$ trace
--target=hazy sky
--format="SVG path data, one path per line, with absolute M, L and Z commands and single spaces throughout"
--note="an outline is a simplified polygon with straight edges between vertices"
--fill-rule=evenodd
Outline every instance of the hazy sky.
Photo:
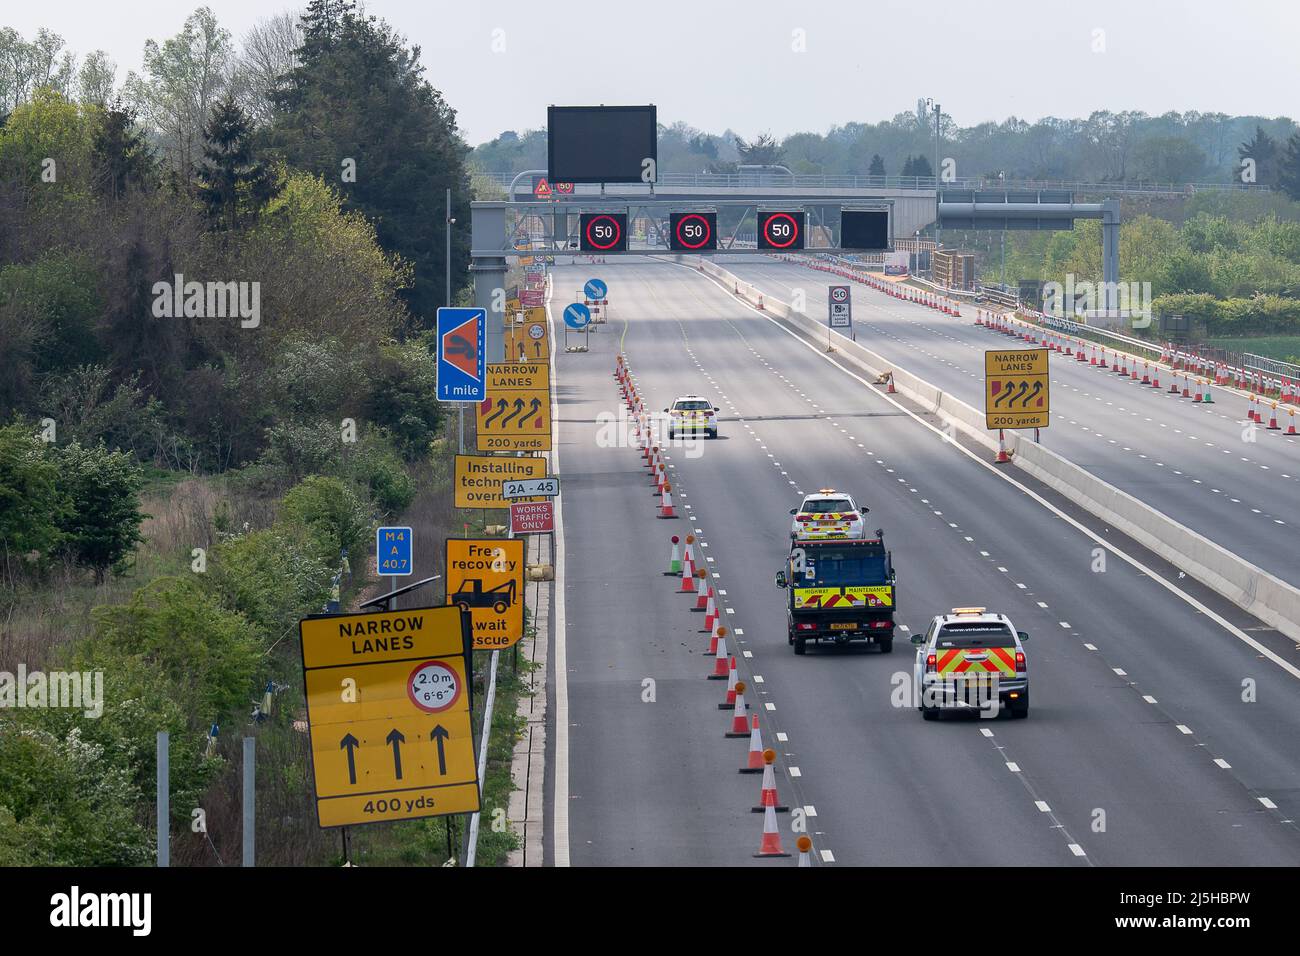
M 745 0 L 553 0 L 529 3 L 524 0 L 369 0 L 366 10 L 391 22 L 422 50 L 428 77 L 458 113 L 461 130 L 472 145 L 503 131 L 544 126 L 547 104 L 656 103 L 661 123 L 681 120 L 712 133 L 729 127 L 744 136 L 767 130 L 779 136 L 855 121 L 873 122 L 913 108 L 918 96 L 933 96 L 962 127 L 1014 115 L 1024 118 L 1085 116 L 1097 109 L 1138 109 L 1154 115 L 1171 110 L 1297 116 L 1300 87 L 1300 3 L 1295 0 L 1003 0 L 858 0 Z M 140 65 L 143 42 L 173 36 L 198 3 L 172 0 L 59 0 L 41 4 L 7 0 L 0 26 L 11 26 L 30 39 L 41 25 L 59 32 L 78 55 L 102 47 L 119 65 L 119 82 Z M 274 12 L 306 6 L 290 0 L 214 0 L 208 4 L 237 41 L 252 24 Z

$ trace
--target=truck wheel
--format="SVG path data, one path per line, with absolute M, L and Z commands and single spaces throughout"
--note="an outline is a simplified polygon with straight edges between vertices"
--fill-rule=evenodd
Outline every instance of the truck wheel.
M 788 640 L 788 644 L 793 645 L 795 640 L 794 633 L 792 629 L 788 629 L 787 636 Z
M 880 652 L 884 654 L 891 653 L 893 644 L 893 638 L 892 635 L 890 637 L 881 639 L 879 643 Z
M 806 651 L 806 638 L 795 638 L 793 644 L 795 654 L 801 656 L 805 655 Z

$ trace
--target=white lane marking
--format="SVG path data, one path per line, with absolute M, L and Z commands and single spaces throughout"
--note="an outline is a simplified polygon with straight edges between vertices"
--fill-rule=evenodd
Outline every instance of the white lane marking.
M 1051 812 L 1050 806 L 1044 801 L 1040 800 L 1036 800 L 1035 803 L 1036 807 L 1042 812 L 1046 813 Z
M 775 711 L 776 707 L 775 703 L 767 702 L 765 704 L 765 709 L 769 711 Z
M 789 773 L 791 777 L 801 777 L 801 771 L 799 767 L 795 766 L 791 766 L 789 769 Z
M 1020 769 L 1017 763 L 1008 761 L 1006 762 L 1006 766 L 1009 771 L 1013 773 L 1019 773 Z
M 1085 648 L 1091 651 L 1096 651 L 1097 647 L 1090 643 L 1085 642 L 1084 644 Z
M 831 851 L 827 849 L 824 849 L 820 851 L 823 862 L 830 863 L 834 863 L 835 859 Z
M 1076 857 L 1084 857 L 1086 854 L 1080 845 L 1072 843 L 1068 845 L 1070 850 Z
M 1176 727 L 1182 734 L 1186 735 L 1190 735 L 1194 732 L 1190 728 L 1183 724 L 1177 724 Z
M 809 817 L 816 817 L 817 813 L 814 805 L 805 805 L 803 809 L 804 809 L 805 815 Z
M 1157 699 L 1150 695 L 1143 695 L 1143 700 L 1149 704 L 1158 704 Z
M 1066 621 L 1060 621 L 1059 624 L 1063 629 L 1070 629 L 1071 627 L 1070 623 Z
M 993 731 L 987 728 L 980 728 L 980 733 L 987 738 L 994 736 Z
M 1267 797 L 1258 797 L 1259 802 L 1267 809 L 1277 809 L 1276 804 Z
M 1121 668 L 1111 668 L 1118 676 L 1127 676 L 1126 671 Z
M 1231 765 L 1223 758 L 1215 758 L 1214 761 L 1216 765 L 1223 769 L 1231 769 Z
M 775 736 L 778 742 L 788 742 L 788 735 L 784 732 L 777 732 Z

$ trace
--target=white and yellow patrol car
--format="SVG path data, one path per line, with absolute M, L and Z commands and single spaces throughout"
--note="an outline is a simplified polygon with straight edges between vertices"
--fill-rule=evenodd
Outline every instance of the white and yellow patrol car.
M 697 395 L 685 395 L 677 398 L 671 407 L 663 409 L 668 416 L 667 436 L 670 440 L 679 435 L 705 433 L 707 437 L 716 439 L 718 434 L 718 408 L 714 407 L 707 399 Z
M 799 507 L 789 511 L 792 516 L 791 537 L 797 540 L 813 540 L 837 538 L 848 539 L 859 539 L 865 537 L 865 520 L 863 516 L 869 509 L 859 509 L 851 495 L 840 493 L 832 488 L 822 488 L 815 494 L 806 495 Z
M 1007 615 L 987 612 L 984 607 L 962 607 L 934 617 L 925 634 L 913 634 L 912 642 L 917 648 L 914 670 L 914 687 L 918 709 L 926 720 L 933 720 L 945 709 L 972 708 L 996 715 L 1005 707 L 1015 719 L 1027 717 L 1029 705 L 1027 664 L 1023 645 L 1030 635 L 1017 631 Z

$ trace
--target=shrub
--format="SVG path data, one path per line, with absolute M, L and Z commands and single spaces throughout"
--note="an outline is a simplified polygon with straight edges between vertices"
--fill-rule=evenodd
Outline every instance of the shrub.
M 353 556 L 361 553 L 372 526 L 365 504 L 348 482 L 337 478 L 321 476 L 314 476 L 304 479 L 284 496 L 283 513 L 287 520 L 296 522 L 309 530 L 318 548 L 317 554 L 321 561 L 332 566 L 337 562 L 341 549 Z
M 233 537 L 217 545 L 212 554 L 206 581 L 211 591 L 225 607 L 241 613 L 273 642 L 294 626 L 303 614 L 323 606 L 329 595 L 332 576 L 332 568 L 321 560 L 320 549 L 301 525 L 282 523 L 271 528 Z
M 71 506 L 58 520 L 64 546 L 77 563 L 94 570 L 96 582 L 101 582 L 109 569 L 119 570 L 123 560 L 143 538 L 138 531 L 144 516 L 139 510 L 139 492 L 143 484 L 142 471 L 129 454 L 110 450 L 103 445 L 88 447 L 74 443 L 51 454 L 58 469 L 58 484 Z
M 59 477 L 57 466 L 46 455 L 46 447 L 28 426 L 16 423 L 0 429 L 0 557 L 16 558 L 34 551 L 43 555 L 56 547 L 61 536 L 57 526 L 65 508 L 58 485 Z

